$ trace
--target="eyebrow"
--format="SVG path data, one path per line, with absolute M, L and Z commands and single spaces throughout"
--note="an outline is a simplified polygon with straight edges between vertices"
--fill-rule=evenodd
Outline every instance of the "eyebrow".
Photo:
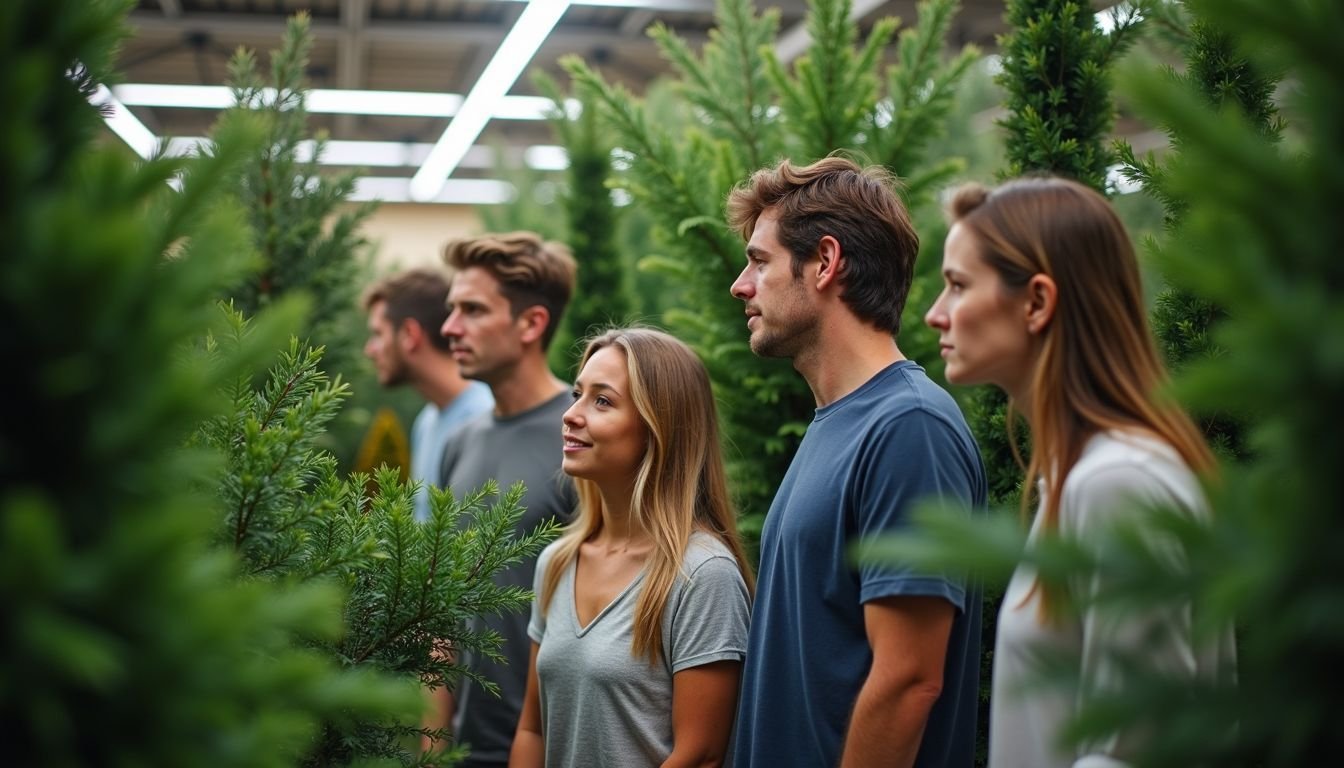
M 748 245 L 745 250 L 746 255 L 749 257 L 756 256 L 757 258 L 768 255 L 768 251 L 753 245 Z
M 605 390 L 620 396 L 621 393 L 611 385 L 601 382 L 597 382 L 589 386 L 589 389 L 596 390 Z M 578 390 L 583 390 L 585 385 L 583 384 L 582 380 L 576 380 L 573 387 Z

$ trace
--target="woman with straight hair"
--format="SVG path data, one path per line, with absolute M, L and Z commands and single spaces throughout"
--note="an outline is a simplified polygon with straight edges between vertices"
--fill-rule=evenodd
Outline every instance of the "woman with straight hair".
M 580 501 L 576 520 L 539 557 L 529 635 L 533 641 L 526 693 L 509 764 L 513 768 L 625 768 L 721 765 L 728 749 L 746 643 L 753 579 L 738 538 L 721 456 L 715 404 L 705 366 L 685 344 L 660 331 L 635 328 L 607 331 L 588 342 L 574 390 L 574 403 L 564 416 L 564 472 L 575 479 Z
M 1106 200 L 1092 189 L 1067 179 L 1042 177 L 1013 180 L 994 190 L 971 184 L 955 192 L 943 260 L 944 289 L 925 317 L 938 332 L 948 380 L 957 384 L 993 383 L 1009 394 L 1009 432 L 1014 411 L 1024 412 L 1033 436 L 1026 486 L 1036 488 L 1038 501 L 1029 537 L 1062 536 L 1093 543 L 1115 523 L 1140 523 L 1147 508 L 1175 509 L 1202 520 L 1210 515 L 1201 482 L 1215 472 L 1215 460 L 1191 419 L 1161 392 L 1168 379 L 1148 328 L 1138 265 L 1126 230 Z M 1080 691 L 1042 687 L 1038 682 L 1043 649 L 1075 656 L 1081 665 L 1077 679 L 1090 690 L 1120 690 L 1125 685 L 1117 654 L 1140 653 L 1144 664 L 1161 673 L 1190 678 L 1222 679 L 1235 665 L 1230 629 L 1212 643 L 1195 642 L 1191 606 L 1160 606 L 1137 614 L 1097 608 L 1091 600 L 1104 586 L 1095 579 L 1073 581 L 1066 590 L 1050 589 L 1024 564 L 1013 575 L 1001 606 L 995 647 L 989 753 L 990 768 L 1099 768 L 1124 765 L 1140 744 L 1140 734 L 1120 733 L 1077 750 L 1061 746 L 1062 728 L 1074 715 Z M 1077 604 L 1079 611 L 1064 611 L 1065 603 Z

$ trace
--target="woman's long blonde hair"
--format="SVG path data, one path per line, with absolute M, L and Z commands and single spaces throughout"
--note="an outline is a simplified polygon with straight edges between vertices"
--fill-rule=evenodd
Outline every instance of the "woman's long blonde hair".
M 661 625 L 667 599 L 682 568 L 684 555 L 693 531 L 702 530 L 720 540 L 734 555 L 749 591 L 754 591 L 754 579 L 738 536 L 735 516 L 727 489 L 714 397 L 705 367 L 688 346 L 666 333 L 650 329 L 628 328 L 604 332 L 588 341 L 580 367 L 602 348 L 615 347 L 624 351 L 632 400 L 648 432 L 648 445 L 636 473 L 630 509 L 633 524 L 650 534 L 653 544 L 636 610 L 632 654 L 655 662 L 663 656 Z M 581 544 L 596 534 L 602 527 L 602 498 L 594 482 L 576 478 L 579 499 L 578 516 L 567 528 L 543 576 L 540 604 L 545 611 L 566 568 L 576 560 Z
M 1034 274 L 1048 275 L 1056 284 L 1057 302 L 1053 317 L 1041 333 L 1041 348 L 1031 380 L 1031 402 L 1008 406 L 1009 439 L 1013 438 L 1013 408 L 1026 408 L 1032 429 L 1032 448 L 1021 509 L 1028 519 L 1033 489 L 1043 479 L 1045 491 L 1041 510 L 1043 530 L 1058 531 L 1062 486 L 1090 437 L 1103 430 L 1139 428 L 1170 444 L 1192 470 L 1207 477 L 1214 473 L 1216 461 L 1190 417 L 1162 391 L 1169 380 L 1149 329 L 1136 256 L 1125 228 L 1103 196 L 1079 183 L 1051 176 L 1013 180 L 991 191 L 976 184 L 957 190 L 950 206 L 951 219 L 973 234 L 980 256 L 997 272 L 1008 292 L 1022 291 Z M 1044 590 L 1041 609 L 1047 618 L 1056 614 L 1054 603 L 1061 597 Z

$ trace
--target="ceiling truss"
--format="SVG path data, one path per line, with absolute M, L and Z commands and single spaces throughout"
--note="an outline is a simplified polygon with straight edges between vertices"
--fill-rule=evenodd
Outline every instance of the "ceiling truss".
M 387 146 L 405 145 L 404 158 L 422 160 L 435 154 L 425 149 L 445 140 L 456 111 L 494 61 L 501 44 L 527 12 L 528 0 L 140 0 L 130 17 L 132 35 L 122 49 L 120 66 L 126 84 L 223 86 L 228 56 L 241 45 L 263 53 L 278 48 L 287 18 L 300 10 L 310 12 L 314 42 L 308 75 L 313 88 L 349 97 L 331 102 L 342 106 L 326 113 L 313 109 L 312 122 L 342 148 L 342 162 L 357 160 L 362 142 L 378 157 L 388 157 Z M 527 63 L 565 81 L 556 61 L 564 54 L 579 54 L 613 80 L 638 93 L 670 69 L 644 31 L 656 21 L 669 26 L 696 49 L 702 46 L 713 23 L 714 0 L 532 0 L 534 4 L 559 3 L 567 7 L 537 49 L 525 52 Z M 525 75 L 503 87 L 508 98 L 489 109 L 481 127 L 454 150 L 462 156 L 440 175 L 451 180 L 488 181 L 488 164 L 480 161 L 487 146 L 501 147 L 521 158 L 534 146 L 553 163 L 551 130 L 537 116 L 535 108 L 521 108 L 518 98 L 536 95 Z M 173 98 L 130 98 L 122 108 L 158 138 L 204 136 L 217 115 L 218 106 L 186 106 Z M 1002 26 L 1002 0 L 964 0 L 949 40 L 954 46 L 972 42 L 990 50 Z M 423 200 L 455 200 L 452 194 L 433 193 L 423 166 L 388 164 L 369 168 L 370 180 L 363 187 L 408 197 L 411 175 L 420 170 Z M 809 43 L 802 27 L 804 0 L 771 3 L 781 14 L 780 56 L 787 60 L 799 55 Z M 888 14 L 914 21 L 916 0 L 854 0 L 854 17 L 863 25 Z M 382 96 L 361 97 L 361 92 L 389 92 L 396 97 L 439 107 L 388 113 L 360 106 L 362 98 L 372 104 Z M 445 108 L 444 94 L 457 94 L 456 108 Z

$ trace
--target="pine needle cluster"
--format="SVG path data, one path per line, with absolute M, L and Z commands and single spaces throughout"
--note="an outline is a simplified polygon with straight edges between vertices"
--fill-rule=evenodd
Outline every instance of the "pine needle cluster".
M 1008 166 L 1003 175 L 1008 178 L 1042 172 L 1068 177 L 1103 191 L 1113 157 L 1106 140 L 1115 118 L 1109 71 L 1116 58 L 1133 43 L 1142 18 L 1136 5 L 1123 5 L 1113 12 L 1114 26 L 1108 33 L 1099 29 L 1090 4 L 1076 0 L 1009 0 L 1006 16 L 1010 31 L 1000 38 L 1003 67 L 999 81 L 1007 93 L 1006 116 L 1000 123 L 1007 133 Z
M 374 475 L 338 476 L 335 459 L 318 445 L 324 430 L 340 409 L 348 388 L 321 372 L 322 349 L 303 346 L 294 338 L 259 384 L 241 375 L 223 387 L 231 408 L 203 424 L 194 440 L 226 457 L 214 484 L 224 513 L 218 542 L 236 552 L 248 578 L 284 583 L 332 583 L 347 595 L 341 614 L 346 631 L 339 639 L 313 643 L 341 666 L 369 670 L 434 687 L 454 684 L 466 674 L 490 690 L 494 684 L 449 661 L 462 652 L 498 659 L 499 636 L 467 628 L 471 617 L 525 610 L 532 596 L 527 590 L 497 586 L 492 578 L 499 569 L 535 554 L 556 532 L 550 525 L 515 538 L 522 487 L 513 488 L 491 506 L 484 503 L 497 489 L 485 488 L 457 499 L 447 492 L 431 488 L 431 520 L 418 524 L 411 513 L 414 487 L 402 483 L 398 471 L 384 467 Z M 304 763 L 314 766 L 339 765 L 370 757 L 396 758 L 404 765 L 419 764 L 425 757 L 405 745 L 418 743 L 419 725 L 414 721 L 373 720 L 349 716 L 325 721 L 321 736 Z M 213 369 L 249 343 L 250 325 L 237 311 L 225 309 L 223 326 L 206 343 L 200 365 Z

